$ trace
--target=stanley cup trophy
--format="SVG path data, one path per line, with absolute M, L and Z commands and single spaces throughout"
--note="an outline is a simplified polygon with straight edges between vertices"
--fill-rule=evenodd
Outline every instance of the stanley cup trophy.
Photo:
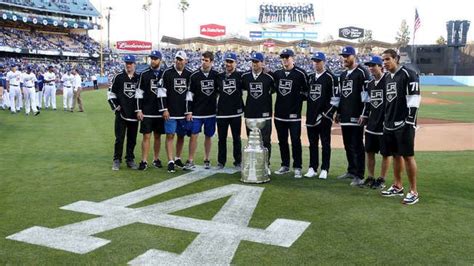
M 270 181 L 269 173 L 270 173 L 268 158 L 268 149 L 262 145 L 262 139 L 260 130 L 264 127 L 266 120 L 264 119 L 246 119 L 246 123 L 247 127 L 251 129 L 248 140 L 248 143 L 243 152 L 243 166 L 241 174 L 241 181 L 245 183 L 262 183 Z

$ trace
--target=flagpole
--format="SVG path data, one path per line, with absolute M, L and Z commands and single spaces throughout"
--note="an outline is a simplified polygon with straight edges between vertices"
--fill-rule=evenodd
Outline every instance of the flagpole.
M 415 43 L 416 31 L 416 30 L 415 28 L 413 35 L 412 50 L 413 48 L 412 52 L 414 59 L 414 63 L 416 66 L 417 62 L 416 64 L 417 55 L 417 51 Z

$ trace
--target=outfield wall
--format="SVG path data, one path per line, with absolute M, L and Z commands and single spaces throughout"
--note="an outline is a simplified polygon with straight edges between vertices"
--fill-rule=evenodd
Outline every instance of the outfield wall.
M 420 81 L 421 85 L 440 86 L 474 86 L 474 76 L 420 76 Z

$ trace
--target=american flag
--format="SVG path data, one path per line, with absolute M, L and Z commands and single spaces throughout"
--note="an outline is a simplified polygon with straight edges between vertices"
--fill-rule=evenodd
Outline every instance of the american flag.
M 414 28 L 414 32 L 415 32 L 420 28 L 421 24 L 421 22 L 417 9 L 415 9 L 415 15 Z

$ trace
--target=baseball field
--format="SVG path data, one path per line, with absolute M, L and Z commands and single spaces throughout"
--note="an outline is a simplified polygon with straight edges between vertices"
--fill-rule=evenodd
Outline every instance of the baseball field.
M 240 173 L 204 173 L 203 169 L 187 175 L 181 170 L 169 175 L 165 169 L 150 168 L 143 172 L 128 169 L 122 165 L 121 171 L 111 171 L 114 138 L 113 131 L 114 117 L 107 104 L 105 90 L 83 92 L 85 113 L 75 113 L 45 110 L 37 117 L 0 111 L 0 265 L 106 265 L 143 264 L 154 262 L 183 264 L 187 261 L 212 264 L 229 263 L 242 265 L 357 264 L 383 264 L 394 265 L 413 264 L 474 265 L 474 87 L 424 87 L 415 147 L 417 151 L 419 203 L 410 207 L 401 204 L 401 198 L 382 198 L 377 190 L 349 187 L 349 180 L 337 180 L 336 176 L 345 172 L 346 162 L 337 127 L 333 131 L 333 148 L 329 179 L 293 179 L 292 175 L 272 176 L 272 182 L 262 185 L 244 185 L 239 182 Z M 271 164 L 273 171 L 280 165 L 278 144 L 274 142 Z M 245 205 L 234 201 L 246 193 L 253 198 Z M 305 171 L 309 161 L 309 150 L 305 146 L 303 155 Z M 212 163 L 216 164 L 217 140 L 214 136 Z M 199 165 L 204 154 L 201 141 L 196 158 Z M 134 153 L 139 158 L 141 135 Z M 160 158 L 165 161 L 164 145 Z M 214 198 L 206 191 L 217 191 Z M 390 171 L 387 184 L 393 179 Z M 151 212 L 146 206 L 156 206 Z M 406 189 L 409 183 L 404 175 Z M 233 161 L 229 151 L 228 161 Z M 63 97 L 58 96 L 58 105 Z M 277 223 L 283 220 L 291 223 Z

